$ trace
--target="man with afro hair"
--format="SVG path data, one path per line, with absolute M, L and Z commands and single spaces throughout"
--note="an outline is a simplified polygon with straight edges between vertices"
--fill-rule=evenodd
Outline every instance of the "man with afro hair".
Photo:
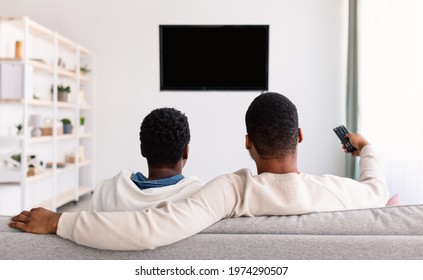
M 116 211 L 141 210 L 153 207 L 162 202 L 168 200 L 176 202 L 194 194 L 205 184 L 194 176 L 183 177 L 182 170 L 186 163 L 189 153 L 190 131 L 187 117 L 181 112 L 173 108 L 160 108 L 154 110 L 145 117 L 141 125 L 139 134 L 141 155 L 147 159 L 148 167 L 148 177 L 139 172 L 134 173 L 124 170 L 112 178 L 101 181 L 97 186 L 90 202 L 89 211 Z

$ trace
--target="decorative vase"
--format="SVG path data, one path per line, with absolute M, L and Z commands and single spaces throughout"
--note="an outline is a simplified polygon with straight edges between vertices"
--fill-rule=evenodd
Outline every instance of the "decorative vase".
M 63 127 L 63 134 L 72 134 L 72 130 L 73 128 L 71 124 L 64 124 Z
M 22 60 L 23 56 L 23 45 L 22 41 L 16 41 L 15 44 L 15 58 L 19 60 Z
M 83 125 L 82 124 L 79 128 L 79 134 L 82 135 L 84 134 L 85 130 L 85 126 Z
M 68 93 L 64 92 L 58 92 L 58 101 L 61 102 L 67 102 L 68 100 Z

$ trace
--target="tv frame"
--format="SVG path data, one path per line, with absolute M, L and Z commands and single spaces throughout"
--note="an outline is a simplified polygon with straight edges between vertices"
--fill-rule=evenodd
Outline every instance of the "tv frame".
M 250 24 L 222 25 L 202 25 L 198 24 L 192 25 L 187 24 L 169 25 L 159 25 L 159 37 L 160 55 L 160 91 L 268 91 L 269 79 L 269 34 L 270 26 L 267 24 L 258 24 L 254 25 Z M 267 42 L 266 51 L 265 74 L 266 77 L 265 84 L 263 87 L 223 87 L 183 87 L 177 86 L 179 87 L 164 86 L 163 82 L 163 59 L 162 32 L 163 28 L 170 28 L 176 27 L 175 28 L 187 27 L 192 28 L 208 28 L 223 27 L 221 28 L 230 27 L 237 28 L 241 27 L 243 28 L 260 27 L 265 28 L 266 34 L 266 44 Z

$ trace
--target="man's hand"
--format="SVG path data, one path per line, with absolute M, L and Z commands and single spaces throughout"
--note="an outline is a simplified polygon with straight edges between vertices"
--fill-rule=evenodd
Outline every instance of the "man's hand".
M 361 151 L 363 147 L 370 144 L 361 134 L 355 133 L 348 133 L 346 136 L 348 137 L 350 142 L 357 150 L 352 153 L 352 155 L 357 156 L 359 156 Z M 346 153 L 348 153 L 347 152 L 344 146 L 343 148 Z
M 35 233 L 56 233 L 58 223 L 61 213 L 53 212 L 43 208 L 34 208 L 29 211 L 23 211 L 18 215 L 11 218 L 11 222 L 9 223 L 9 227 L 19 229 L 26 232 Z

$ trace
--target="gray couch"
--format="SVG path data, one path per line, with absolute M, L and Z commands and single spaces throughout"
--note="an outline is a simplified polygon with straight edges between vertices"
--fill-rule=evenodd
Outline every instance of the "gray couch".
M 305 214 L 305 215 L 226 219 L 219 222 L 198 234 L 176 243 L 153 250 L 137 251 L 112 251 L 95 249 L 79 245 L 54 235 L 29 234 L 8 228 L 9 217 L 0 217 L 0 259 L 65 259 L 69 260 L 86 259 L 249 259 L 288 259 L 292 260 L 307 259 L 336 259 L 423 259 L 423 205 L 410 205 L 379 208 Z

